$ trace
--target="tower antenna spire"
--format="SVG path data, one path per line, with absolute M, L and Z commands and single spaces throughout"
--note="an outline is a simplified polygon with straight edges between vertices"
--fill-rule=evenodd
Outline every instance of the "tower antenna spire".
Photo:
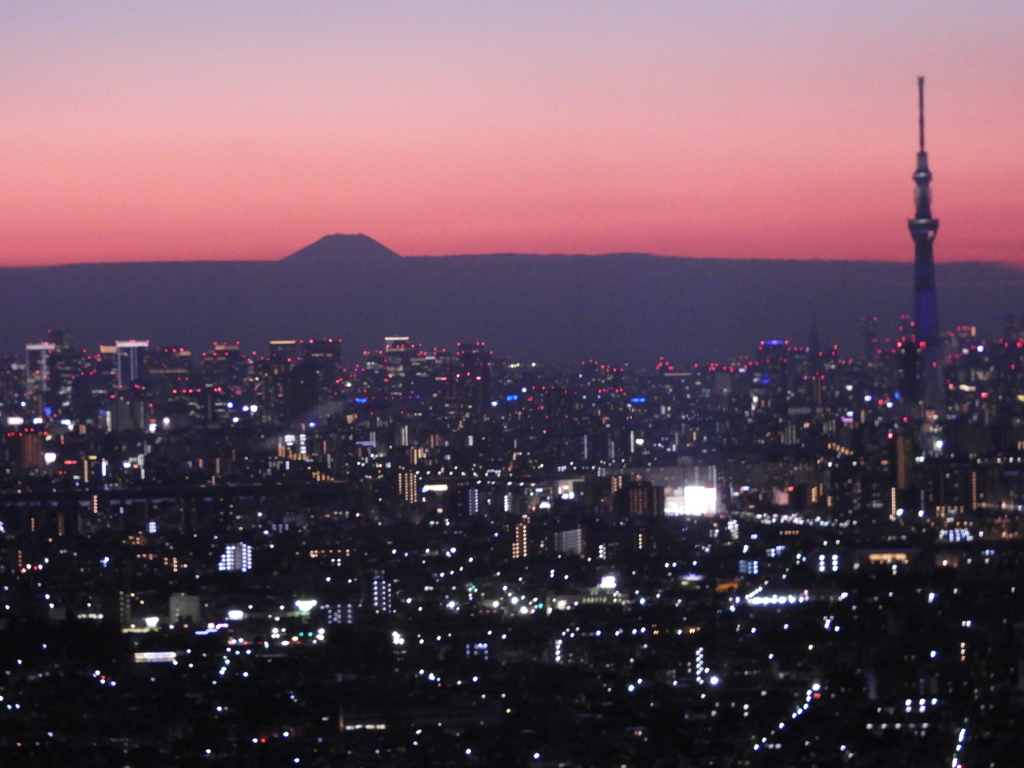
M 924 76 L 918 76 L 919 104 L 919 151 L 924 153 L 925 149 L 924 116 Z

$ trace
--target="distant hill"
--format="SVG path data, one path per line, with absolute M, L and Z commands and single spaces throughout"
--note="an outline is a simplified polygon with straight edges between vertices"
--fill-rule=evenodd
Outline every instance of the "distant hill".
M 851 355 L 859 350 L 859 317 L 878 316 L 882 334 L 892 334 L 899 314 L 911 311 L 913 267 L 908 263 L 697 259 L 635 254 L 589 256 L 500 254 L 404 258 L 364 235 L 331 235 L 279 261 L 124 263 L 0 269 L 0 353 L 22 353 L 26 342 L 39 339 L 51 327 L 70 328 L 80 346 L 92 349 L 119 338 L 149 338 L 156 345 L 182 344 L 198 352 L 215 340 L 239 340 L 247 349 L 265 352 L 268 339 L 342 337 L 351 360 L 368 348 L 379 348 L 385 335 L 404 334 L 429 346 L 452 346 L 456 341 L 482 339 L 500 355 L 542 362 L 562 362 L 590 358 L 652 366 L 661 355 L 675 362 L 704 361 L 752 351 L 760 339 L 781 337 L 805 345 L 815 320 L 823 343 L 837 343 Z M 1024 273 L 996 263 L 955 263 L 937 267 L 940 318 L 944 328 L 975 324 L 984 335 L 1000 333 L 1004 314 L 1024 312 Z

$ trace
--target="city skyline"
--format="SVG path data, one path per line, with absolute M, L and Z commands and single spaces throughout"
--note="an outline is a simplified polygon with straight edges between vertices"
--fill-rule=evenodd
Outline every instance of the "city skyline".
M 1000 337 L 983 338 L 964 328 L 946 340 L 949 394 L 938 422 L 922 422 L 901 392 L 903 349 L 913 336 L 884 340 L 870 322 L 856 356 L 778 340 L 760 342 L 738 364 L 640 370 L 588 361 L 563 370 L 500 357 L 486 341 L 429 351 L 409 336 L 388 336 L 377 351 L 353 358 L 338 339 L 272 340 L 266 355 L 248 355 L 236 344 L 216 343 L 201 353 L 123 341 L 89 355 L 67 331 L 54 331 L 0 375 L 0 579 L 0 693 L 6 712 L 0 750 L 14 764 L 212 765 L 510 766 L 733 765 L 751 766 L 1016 765 L 1022 740 L 1021 649 L 1024 512 L 1024 332 L 1015 320 Z
M 0 71 L 10 106 L 0 128 L 5 200 L 0 209 L 0 266 L 107 261 L 277 259 L 330 232 L 366 232 L 406 255 L 492 252 L 593 253 L 628 251 L 695 257 L 907 260 L 902 212 L 913 189 L 904 158 L 915 144 L 913 88 L 916 75 L 929 76 L 929 148 L 936 158 L 944 234 L 938 262 L 977 260 L 1024 264 L 1022 201 L 1013 182 L 1024 168 L 1018 136 L 1024 93 L 1005 73 L 1019 70 L 1024 13 L 1010 3 L 990 2 L 970 9 L 950 3 L 918 4 L 837 9 L 794 2 L 764 8 L 601 5 L 448 7 L 393 2 L 368 8 L 261 3 L 242 13 L 224 4 L 166 7 L 47 5 L 0 10 Z
M 516 3 L 107 2 L 0 7 L 0 191 L 0 609 L 0 761 L 5 766 L 499 766 L 539 768 L 1017 766 L 1024 744 L 1024 234 L 1021 143 L 1024 7 L 997 0 L 969 8 L 945 0 L 883 4 L 608 2 Z

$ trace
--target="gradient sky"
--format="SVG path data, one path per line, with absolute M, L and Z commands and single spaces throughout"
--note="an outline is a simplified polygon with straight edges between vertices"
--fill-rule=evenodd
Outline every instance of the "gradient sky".
M 120 260 L 279 258 L 330 232 L 366 233 L 404 255 L 509 251 L 591 253 L 634 250 L 684 256 L 910 260 L 917 74 L 927 75 L 928 146 L 933 173 L 934 213 L 941 220 L 936 260 L 1000 260 L 1024 266 L 1024 4 L 1017 0 L 946 1 L 580 2 L 569 0 L 489 2 L 240 2 L 80 2 L 0 3 L 0 265 L 21 265 Z

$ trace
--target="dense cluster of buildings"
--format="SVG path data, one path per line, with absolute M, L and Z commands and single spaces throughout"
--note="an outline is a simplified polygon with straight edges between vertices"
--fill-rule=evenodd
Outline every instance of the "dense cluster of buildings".
M 129 760 L 331 764 L 746 765 L 857 765 L 886 754 L 917 762 L 1001 749 L 1017 735 L 1024 612 L 1019 596 L 1024 443 L 1024 336 L 1011 318 L 1001 339 L 983 341 L 968 327 L 944 336 L 945 411 L 935 415 L 904 395 L 913 346 L 910 322 L 886 340 L 869 318 L 861 351 L 847 357 L 820 345 L 765 341 L 749 356 L 714 364 L 644 370 L 589 362 L 561 369 L 496 358 L 482 342 L 459 344 L 454 352 L 424 348 L 405 337 L 387 337 L 382 350 L 349 356 L 339 340 L 273 341 L 263 356 L 220 342 L 202 354 L 129 340 L 87 354 L 63 330 L 3 361 L 0 493 L 4 749 L 29 761 L 66 752 Z
M 61 330 L 0 363 L 0 753 L 5 765 L 500 766 L 1017 766 L 1024 743 L 1024 332 L 1012 316 L 1000 338 L 981 340 L 972 328 L 938 331 L 931 247 L 935 235 L 922 121 L 915 218 L 915 317 L 882 339 L 875 318 L 863 320 L 863 348 L 844 355 L 818 342 L 763 341 L 750 356 L 693 366 L 618 367 L 591 361 L 559 369 L 497 357 L 479 340 L 438 351 L 403 336 L 387 337 L 381 350 L 354 355 L 335 339 L 271 341 L 265 355 L 222 342 L 200 354 L 132 339 L 84 352 Z

